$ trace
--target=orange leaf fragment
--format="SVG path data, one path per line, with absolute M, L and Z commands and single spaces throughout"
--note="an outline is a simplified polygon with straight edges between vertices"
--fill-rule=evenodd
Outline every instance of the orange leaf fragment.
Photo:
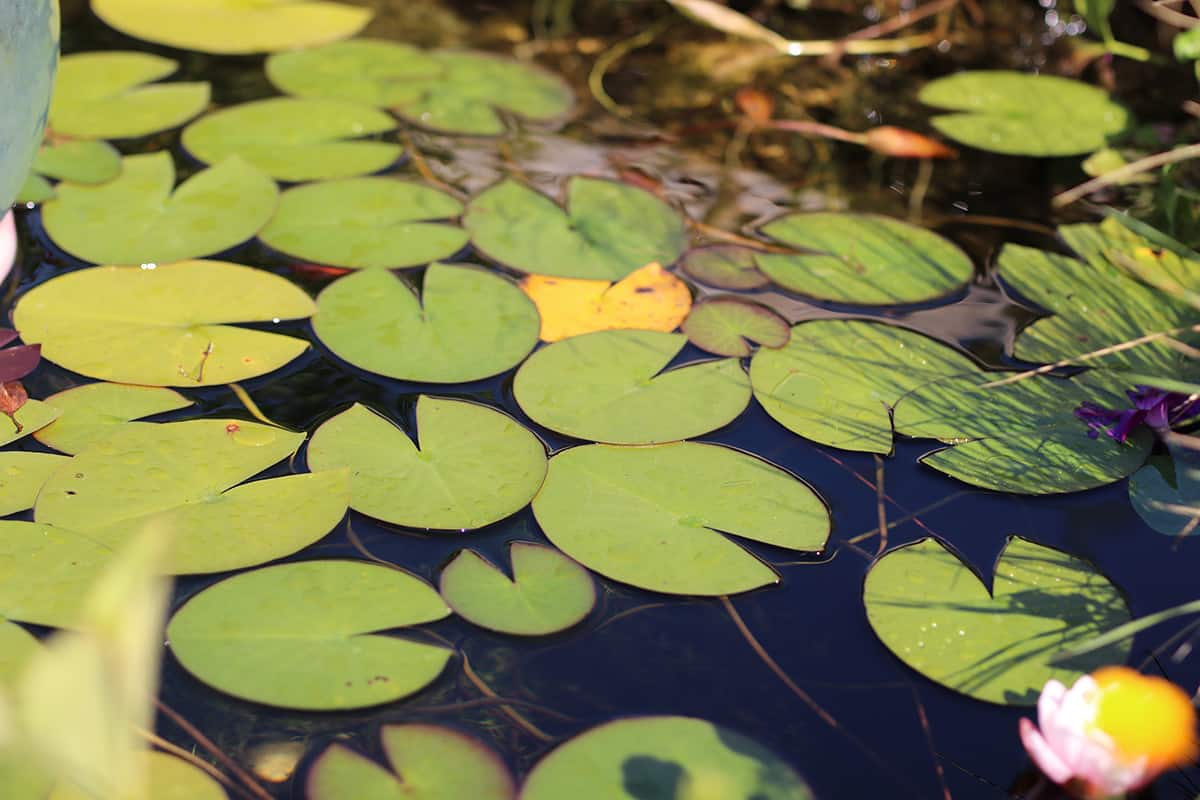
M 23 430 L 22 424 L 16 420 L 15 415 L 28 400 L 28 395 L 26 389 L 20 381 L 0 383 L 0 412 L 8 416 L 12 422 L 18 434 Z
M 615 329 L 638 329 L 670 332 L 679 326 L 689 313 L 692 302 L 691 294 L 686 284 L 656 262 L 640 268 L 615 284 L 602 280 L 571 279 L 530 274 L 521 283 L 522 288 L 534 302 L 541 317 L 540 339 L 551 342 L 595 331 Z

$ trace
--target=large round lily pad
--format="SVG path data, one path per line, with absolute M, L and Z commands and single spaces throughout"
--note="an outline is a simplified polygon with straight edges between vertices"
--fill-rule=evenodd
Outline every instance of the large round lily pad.
M 663 371 L 688 341 L 685 335 L 635 330 L 613 330 L 577 336 L 539 349 L 518 371 L 514 383 L 514 395 L 524 411 L 541 426 L 580 439 L 619 444 L 653 444 L 698 436 L 728 424 L 747 407 L 751 394 L 748 376 L 736 359 L 707 361 Z
M 919 99 L 928 105 L 954 112 L 933 117 L 932 123 L 941 133 L 963 144 L 998 153 L 1035 156 L 1071 156 L 1092 152 L 1105 146 L 1110 138 L 1124 131 L 1133 121 L 1129 113 L 1099 88 L 1068 78 L 996 70 L 961 72 L 929 82 L 920 92 Z
M 652 262 L 667 266 L 675 262 L 686 247 L 687 235 L 683 220 L 671 207 L 648 192 L 629 185 L 595 178 L 575 177 L 568 182 L 565 209 L 542 193 L 510 178 L 487 189 L 470 201 L 463 221 L 476 248 L 490 258 L 519 271 L 561 277 L 616 281 Z
M 91 444 L 49 477 L 38 496 L 35 512 L 36 521 L 90 536 L 92 540 L 116 550 L 145 532 L 170 538 L 171 544 L 166 561 L 172 573 L 218 572 L 263 563 L 295 552 L 325 536 L 342 518 L 349 502 L 349 476 L 344 470 L 295 475 L 237 485 L 295 452 L 304 436 L 253 422 L 207 419 L 153 425 L 121 426 L 109 437 Z
M 312 327 L 323 343 L 339 357 L 360 368 L 392 378 L 437 383 L 455 383 L 480 379 L 506 371 L 520 362 L 538 342 L 539 319 L 534 305 L 515 283 L 498 274 L 474 266 L 433 263 L 425 272 L 421 297 L 406 282 L 385 270 L 367 269 L 339 279 L 321 292 Z
M 174 615 L 166 631 L 172 651 L 188 671 L 214 688 L 243 699 L 275 706 L 313 711 L 361 708 L 394 701 L 424 688 L 441 673 L 453 652 L 448 649 L 377 632 L 435 621 L 451 613 L 431 586 L 410 574 L 384 566 L 350 561 L 310 561 L 271 566 L 230 578 L 195 595 Z
M 278 211 L 259 236 L 264 243 L 297 259 L 343 268 L 392 268 L 418 266 L 456 255 L 469 241 L 466 232 L 458 226 L 437 221 L 459 217 L 463 206 L 451 196 L 422 184 L 378 177 L 337 180 L 296 187 L 282 193 Z
M 360 138 L 393 130 L 396 122 L 390 115 L 368 106 L 332 100 L 270 98 L 223 109 L 207 115 L 185 128 L 181 142 L 188 152 L 205 163 L 216 163 L 235 154 L 278 180 L 297 182 L 353 177 L 379 171 L 395 163 L 404 151 L 397 144 Z
M 342 745 L 332 744 L 314 762 L 309 772 L 306 795 L 307 800 L 412 800 L 512 800 L 516 793 L 515 783 L 506 764 L 492 749 L 476 739 L 450 728 L 423 724 L 384 725 L 380 733 L 384 751 L 390 770 Z
M 0 516 L 5 516 L 33 508 L 38 494 L 48 477 L 69 459 L 63 456 L 43 453 L 16 451 L 0 452 Z
M 760 270 L 781 287 L 822 300 L 865 305 L 891 305 L 922 302 L 944 296 L 964 286 L 975 273 L 970 258 L 954 244 L 934 233 L 914 225 L 878 215 L 830 213 L 791 213 L 769 223 L 760 230 L 775 240 L 807 252 L 796 254 L 759 253 L 754 258 Z
M 745 453 L 716 445 L 682 442 L 648 447 L 579 446 L 553 456 L 545 484 L 533 502 L 535 517 L 551 542 L 576 561 L 609 578 L 650 590 L 673 594 L 718 595 L 733 594 L 777 583 L 779 578 L 775 571 L 723 534 L 797 551 L 820 551 L 824 546 L 830 530 L 829 513 L 820 498 L 805 484 L 779 468 Z
M 1131 619 L 1129 609 L 1120 591 L 1088 564 L 1065 553 L 1019 538 L 1012 538 L 1000 557 L 990 592 L 974 571 L 935 539 L 927 539 L 892 550 L 877 561 L 868 574 L 863 592 L 869 623 L 886 646 L 905 663 L 932 680 L 981 700 L 1012 705 L 1034 705 L 1045 683 L 1053 678 L 1069 685 L 1082 674 L 1104 665 L 1123 662 L 1130 652 L 1128 639 L 1056 666 L 1050 663 L 1061 651 L 1083 643 Z
M 109 183 L 94 186 L 63 183 L 58 186 L 56 198 L 43 205 L 43 217 L 47 232 L 57 245 L 78 258 L 98 264 L 129 265 L 171 262 L 211 255 L 238 245 L 253 237 L 270 219 L 278 203 L 278 187 L 270 177 L 235 156 L 195 175 L 175 189 L 175 167 L 169 152 L 124 157 L 121 174 Z
M 373 12 L 369 9 L 326 0 L 172 0 L 168 4 L 156 0 L 92 0 L 92 9 L 105 23 L 133 37 L 182 49 L 224 54 L 242 54 L 277 51 L 323 44 L 356 35 L 370 20 Z
M 511 578 L 475 551 L 461 550 L 442 571 L 439 588 L 444 599 L 458 615 L 479 626 L 502 633 L 527 636 L 549 635 L 568 629 L 583 620 L 596 604 L 596 591 L 592 577 L 585 569 L 553 548 L 529 542 L 511 543 L 509 550 L 512 569 Z
M 419 528 L 464 530 L 480 528 L 525 508 L 543 482 L 547 463 L 544 444 L 507 414 L 471 402 L 422 396 L 417 401 L 415 441 L 387 419 L 358 404 L 324 423 L 313 435 L 307 451 L 308 463 L 313 470 L 349 468 L 352 494 L 351 506 L 360 512 L 396 524 Z
M 158 387 L 99 382 L 72 387 L 46 399 L 63 414 L 51 424 L 34 433 L 34 437 L 41 443 L 61 452 L 75 454 L 91 443 L 109 437 L 117 427 L 143 418 L 188 407 L 193 402 L 174 390 Z
M 71 54 L 61 59 L 49 115 L 49 123 L 55 135 L 82 138 L 107 139 L 141 137 L 179 126 L 201 113 L 209 103 L 210 87 L 206 82 L 179 83 L 152 83 L 173 74 L 180 67 L 176 61 L 147 53 L 112 51 Z
M 300 339 L 227 325 L 232 322 L 259 322 L 310 317 L 316 306 L 302 290 L 279 276 L 239 265 L 212 261 L 188 261 L 145 269 L 138 267 L 99 267 L 67 273 L 34 288 L 20 299 L 12 316 L 26 343 L 41 343 L 43 357 L 76 372 L 102 380 L 161 386 L 210 386 L 244 380 L 271 372 L 299 356 L 309 345 Z
M 752 798 L 756 800 L 812 800 L 813 794 L 801 777 L 785 762 L 751 740 L 735 732 L 696 718 L 664 716 L 628 718 L 598 726 L 572 739 L 543 758 L 530 773 L 521 792 L 520 800 L 647 800 L 663 798 Z
M 477 135 L 498 135 L 506 130 L 504 115 L 514 115 L 533 122 L 558 119 L 571 109 L 575 98 L 561 79 L 532 65 L 483 53 L 456 51 L 424 51 L 404 44 L 378 40 L 361 39 L 309 50 L 275 55 L 268 60 L 267 73 L 272 82 L 285 93 L 306 97 L 347 99 L 389 109 L 418 126 L 446 133 Z

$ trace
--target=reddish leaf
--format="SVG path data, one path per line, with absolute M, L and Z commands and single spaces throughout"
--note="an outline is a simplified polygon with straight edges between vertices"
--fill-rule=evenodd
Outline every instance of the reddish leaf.
M 28 394 L 20 381 L 13 381 L 0 383 L 0 411 L 9 417 L 19 434 L 23 429 L 22 424 L 16 420 L 15 415 L 28 400 Z
M 24 345 L 0 350 L 0 383 L 6 383 L 19 380 L 33 371 L 40 362 L 40 345 Z
M 736 92 L 734 99 L 735 105 L 754 125 L 763 125 L 771 121 L 774 114 L 774 103 L 771 97 L 761 90 L 751 87 L 743 87 Z
M 0 328 L 0 347 L 7 345 L 18 337 L 18 332 L 12 329 L 6 328 Z

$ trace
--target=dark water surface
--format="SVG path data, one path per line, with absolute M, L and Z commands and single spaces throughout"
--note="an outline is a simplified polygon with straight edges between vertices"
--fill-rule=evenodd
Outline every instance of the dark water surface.
M 878 537 L 850 546 L 846 541 L 878 529 L 874 457 L 816 446 L 786 431 L 754 404 L 735 423 L 703 439 L 750 451 L 806 479 L 831 506 L 834 530 L 827 553 L 798 564 L 791 553 L 752 543 L 749 549 L 780 567 L 781 585 L 734 598 L 736 610 L 783 671 L 837 721 L 833 727 L 786 687 L 743 638 L 721 601 L 664 597 L 601 580 L 601 602 L 585 622 L 563 635 L 526 640 L 491 634 L 452 617 L 427 628 L 453 641 L 495 693 L 550 708 L 559 715 L 522 711 L 557 742 L 602 721 L 628 714 L 685 714 L 704 718 L 749 735 L 794 764 L 822 798 L 942 798 L 936 765 L 955 799 L 1007 797 L 1029 766 L 1016 734 L 1021 711 L 971 700 L 928 681 L 901 664 L 870 632 L 860 592 Z M 952 545 L 988 582 L 1006 538 L 1017 534 L 1090 560 L 1127 593 L 1135 617 L 1195 598 L 1198 541 L 1177 543 L 1148 529 L 1130 507 L 1124 483 L 1068 496 L 1025 498 L 971 489 L 915 462 L 932 444 L 905 440 L 883 464 L 890 521 L 918 514 L 889 532 L 889 548 L 933 534 Z M 745 152 L 738 172 L 720 164 L 722 141 L 703 137 L 685 147 L 650 146 L 625 127 L 613 138 L 594 109 L 569 126 L 564 138 L 518 139 L 508 149 L 532 180 L 549 188 L 571 172 L 610 173 L 629 163 L 661 179 L 667 191 L 712 224 L 732 229 L 789 205 L 848 207 L 904 216 L 915 166 L 872 161 L 859 152 L 834 151 L 840 161 L 804 160 L 801 145 L 774 139 Z M 966 153 L 962 162 L 936 171 L 924 213 L 975 258 L 980 278 L 957 302 L 924 309 L 877 312 L 964 347 L 998 367 L 1016 328 L 1033 315 L 1004 298 L 988 277 L 989 258 L 1003 240 L 1052 244 L 1036 232 L 971 224 L 964 211 L 1036 221 L 1043 217 L 1052 185 L 1077 178 L 1076 166 Z M 335 739 L 376 755 L 376 726 L 382 722 L 425 720 L 463 726 L 486 739 L 522 774 L 552 745 L 517 728 L 495 705 L 449 706 L 482 697 L 455 662 L 430 688 L 408 700 L 358 713 L 296 714 L 238 701 L 201 686 L 167 655 L 162 697 L 239 761 L 262 743 L 303 741 L 309 759 Z M 504 408 L 556 450 L 573 443 L 534 425 L 511 399 L 511 375 L 460 387 L 406 384 L 360 372 L 329 355 L 304 323 L 278 327 L 314 342 L 312 351 L 285 369 L 245 386 L 269 418 L 306 432 L 358 401 L 410 426 L 418 393 L 467 397 Z M 862 102 L 841 101 L 835 122 L 858 129 L 882 121 L 921 127 L 911 92 L 928 75 L 962 66 L 1029 67 L 1055 57 L 1054 36 L 1037 4 L 1010 2 L 1006 26 L 940 60 L 922 53 L 887 67 L 805 65 L 811 83 L 849 81 Z M 294 558 L 361 557 L 350 532 L 376 557 L 398 563 L 430 581 L 456 550 L 468 545 L 500 564 L 510 540 L 544 540 L 528 509 L 510 519 L 469 535 L 429 534 L 382 525 L 353 512 L 332 534 Z M 417 142 L 441 176 L 470 192 L 494 180 L 503 161 L 496 144 L 418 136 Z M 220 59 L 157 49 L 185 62 L 184 77 L 213 80 L 218 105 L 270 93 L 256 58 Z M 4 308 L 30 286 L 80 265 L 52 249 L 33 210 L 21 214 L 25 260 L 9 285 Z M 663 3 L 579 3 L 578 17 L 617 39 L 637 30 L 637 14 L 660 19 Z M 67 52 L 106 48 L 149 49 L 105 29 L 85 13 L 63 35 Z M 650 48 L 613 73 L 609 90 L 636 105 L 645 93 L 639 82 L 665 54 Z M 226 258 L 288 274 L 314 293 L 333 276 L 296 270 L 257 244 L 225 254 Z M 693 109 L 645 107 L 643 117 L 662 124 L 720 119 L 728 100 Z M 191 391 L 203 416 L 249 417 L 228 388 Z M 42 397 L 83 380 L 48 363 L 28 382 L 31 396 Z M 780 294 L 763 297 L 793 320 L 844 313 Z M 1168 650 L 1157 665 L 1182 686 L 1200 685 L 1200 656 L 1172 662 Z M 525 7 L 462 3 L 463 18 L 520 21 Z M 1162 626 L 1138 637 L 1130 663 L 1139 664 L 1183 624 Z M 1192 799 L 1199 791 L 1181 773 L 1160 780 L 1155 797 Z M 591 59 L 549 52 L 545 60 L 577 82 Z M 176 604 L 223 576 L 179 579 Z M 452 30 L 458 39 L 503 49 L 482 27 Z M 174 133 L 152 142 L 121 143 L 127 152 L 177 144 Z M 301 798 L 301 779 L 274 788 L 279 798 Z M 164 719 L 163 734 L 190 749 L 190 738 Z M 384 9 L 384 23 L 402 13 L 394 2 Z M 679 360 L 706 357 L 688 347 Z M 441 44 L 446 31 L 420 34 Z M 274 472 L 305 469 L 302 460 Z

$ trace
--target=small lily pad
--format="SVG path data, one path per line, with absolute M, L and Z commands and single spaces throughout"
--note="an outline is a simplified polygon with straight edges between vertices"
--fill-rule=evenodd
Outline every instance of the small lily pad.
M 654 262 L 635 271 L 618 282 L 563 278 L 537 275 L 527 276 L 520 285 L 537 305 L 541 321 L 540 339 L 551 342 L 600 330 L 629 329 L 672 331 L 687 317 L 692 303 L 691 293 L 686 284 Z
M 198 679 L 220 691 L 253 702 L 300 710 L 325 711 L 361 708 L 392 702 L 423 689 L 443 671 L 453 651 L 443 648 L 377 632 L 435 621 L 451 613 L 434 589 L 425 582 L 400 570 L 361 562 L 326 560 L 289 563 L 260 569 L 229 578 L 191 597 L 173 617 L 167 631 L 170 647 L 182 665 Z
M 690 249 L 685 253 L 680 263 L 685 273 L 696 280 L 713 287 L 728 290 L 748 290 L 766 287 L 771 280 L 759 270 L 756 258 L 758 251 L 735 245 L 714 245 Z
M 866 576 L 864 596 L 868 619 L 875 633 L 898 658 L 931 680 L 980 700 L 1011 705 L 1034 705 L 1045 683 L 1053 678 L 1069 685 L 1082 674 L 1107 664 L 1124 663 L 1131 645 L 1128 639 L 1054 667 L 1050 662 L 1064 650 L 1093 638 L 1131 619 L 1129 609 L 1120 591 L 1088 564 L 1065 553 L 1016 537 L 1011 539 L 997 563 L 991 591 L 959 557 L 932 538 L 891 550 L 877 561 Z
M 648 447 L 580 446 L 560 452 L 551 459 L 546 482 L 532 504 L 537 521 L 551 542 L 576 561 L 608 578 L 652 591 L 712 596 L 739 593 L 779 582 L 778 574 L 724 534 L 797 551 L 818 551 L 824 547 L 831 525 L 825 504 L 807 485 L 777 467 L 739 451 L 715 445 L 683 442 Z
M 476 248 L 490 258 L 519 271 L 557 277 L 617 281 L 653 261 L 668 267 L 676 261 L 686 246 L 687 234 L 682 219 L 672 208 L 652 194 L 629 185 L 596 178 L 574 177 L 568 182 L 566 209 L 545 195 L 511 178 L 500 182 L 470 200 L 463 222 Z
M 392 268 L 419 266 L 454 255 L 464 248 L 468 240 L 466 232 L 456 225 L 438 222 L 457 217 L 462 213 L 462 205 L 451 196 L 422 184 L 378 177 L 337 180 L 295 187 L 283 193 L 276 214 L 259 236 L 264 243 L 292 257 L 319 264 L 356 269 L 373 267 Z
M 215 254 L 240 244 L 253 237 L 273 215 L 278 199 L 278 187 L 270 177 L 235 156 L 195 175 L 175 189 L 175 168 L 170 153 L 162 152 L 123 158 L 121 176 L 100 186 L 63 183 L 58 186 L 58 197 L 42 206 L 46 231 L 58 246 L 78 258 L 98 264 L 129 265 L 172 262 Z
M 6 445 L 38 431 L 55 421 L 61 414 L 61 410 L 51 404 L 36 400 L 27 400 L 15 413 L 12 419 L 0 417 L 0 446 Z
M 625 718 L 593 728 L 563 744 L 541 760 L 530 773 L 521 792 L 521 800 L 656 800 L 670 798 L 751 798 L 755 800 L 812 800 L 813 794 L 801 777 L 785 762 L 755 742 L 739 734 L 700 719 L 672 716 Z
M 217 163 L 234 154 L 278 180 L 296 182 L 354 177 L 379 171 L 395 163 L 404 151 L 396 144 L 359 138 L 394 130 L 396 121 L 389 115 L 369 106 L 332 100 L 270 98 L 222 109 L 208 115 L 186 127 L 181 140 L 186 151 L 205 163 Z
M 595 605 L 596 592 L 593 580 L 587 571 L 552 548 L 529 542 L 512 542 L 509 551 L 512 568 L 512 579 L 473 550 L 461 550 L 442 571 L 439 588 L 443 597 L 455 613 L 478 626 L 502 633 L 525 636 L 541 636 L 561 632 L 575 625 L 585 618 Z
M 38 494 L 48 477 L 69 459 L 63 456 L 32 452 L 8 451 L 0 453 L 0 516 L 5 516 L 33 508 Z
M 492 136 L 506 132 L 504 113 L 532 121 L 552 121 L 568 113 L 575 101 L 569 88 L 560 78 L 529 64 L 484 53 L 457 51 L 426 51 L 403 44 L 379 40 L 361 39 L 314 49 L 274 55 L 267 62 L 267 76 L 283 92 L 297 96 L 350 100 L 390 109 L 415 125 L 444 133 Z
M 537 344 L 539 321 L 535 306 L 515 283 L 502 276 L 475 266 L 434 263 L 425 272 L 421 297 L 406 282 L 382 269 L 363 270 L 339 279 L 322 291 L 313 323 L 314 332 L 333 353 L 357 367 L 392 378 L 435 383 L 455 383 L 481 379 L 506 371 L 520 362 Z
M 1200 526 L 1194 525 L 1193 520 L 1200 515 L 1200 451 L 1184 445 L 1169 441 L 1169 454 L 1155 456 L 1130 479 L 1128 490 L 1132 506 L 1141 518 L 1157 532 L 1177 537 L 1187 531 L 1191 535 L 1200 532 Z
M 117 177 L 121 171 L 121 155 L 113 146 L 104 141 L 68 140 L 56 143 L 44 143 L 38 152 L 32 167 L 32 171 L 17 198 L 17 203 L 42 203 L 57 195 L 46 177 L 75 183 L 92 185 L 105 183 Z
M 754 258 L 761 271 L 782 288 L 821 300 L 864 305 L 890 305 L 923 302 L 947 295 L 965 285 L 975 273 L 970 258 L 953 243 L 923 228 L 879 215 L 831 213 L 791 213 L 765 225 L 761 231 L 779 242 L 808 252 L 797 254 L 758 253 Z
M 380 735 L 390 770 L 339 744 L 330 745 L 315 761 L 309 773 L 306 795 L 308 800 L 400 800 L 513 800 L 517 788 L 506 764 L 492 749 L 478 740 L 450 728 L 424 724 L 383 725 Z
M 78 453 L 91 443 L 109 437 L 118 427 L 143 418 L 188 407 L 193 402 L 174 390 L 164 388 L 100 382 L 76 386 L 53 395 L 46 401 L 60 409 L 62 415 L 49 425 L 34 433 L 35 438 L 44 445 L 67 454 Z
M 618 444 L 648 444 L 696 437 L 728 424 L 746 408 L 752 396 L 748 377 L 737 359 L 707 361 L 665 369 L 688 341 L 685 335 L 633 330 L 615 330 L 587 334 L 549 345 L 534 353 L 517 372 L 512 389 L 519 405 L 535 422 L 557 432 L 581 439 Z
M 210 86 L 205 82 L 151 84 L 176 72 L 180 65 L 173 60 L 141 52 L 105 51 L 73 54 L 61 58 L 49 115 L 49 125 L 55 135 L 89 139 L 112 139 L 141 137 L 180 126 L 201 113 L 210 102 Z
M 255 322 L 309 317 L 315 308 L 311 299 L 299 288 L 279 276 L 235 264 L 211 261 L 188 261 L 145 269 L 137 267 L 98 267 L 66 273 L 32 289 L 18 301 L 13 317 L 27 343 L 41 343 L 43 357 L 71 370 L 97 379 L 157 386 L 210 386 L 244 380 L 271 372 L 299 356 L 309 346 L 305 341 L 276 334 L 228 326 L 227 322 Z
M 919 98 L 925 104 L 954 112 L 933 117 L 932 123 L 943 134 L 961 143 L 981 149 L 1005 154 L 1049 157 L 1079 155 L 1099 150 L 1134 122 L 1129 112 L 1110 98 L 1104 90 L 1078 81 L 1060 77 L 997 70 L 961 72 L 931 81 L 920 91 Z
M 787 344 L 792 332 L 786 320 L 768 307 L 732 296 L 723 296 L 706 300 L 693 307 L 682 327 L 682 331 L 694 345 L 708 352 L 728 357 L 744 357 L 753 354 L 753 343 L 770 348 L 778 348 Z
M 542 484 L 546 470 L 545 446 L 532 434 L 504 413 L 471 402 L 422 396 L 417 400 L 417 443 L 387 419 L 358 404 L 324 423 L 313 435 L 306 454 L 312 470 L 349 468 L 351 480 L 351 507 L 369 516 L 409 527 L 458 531 L 480 528 L 524 509 Z
M 223 54 L 245 54 L 277 51 L 313 46 L 351 37 L 365 27 L 374 14 L 370 9 L 323 0 L 197 0 L 171 0 L 170 4 L 155 0 L 92 0 L 92 10 L 106 24 L 136 38 L 181 49 Z

